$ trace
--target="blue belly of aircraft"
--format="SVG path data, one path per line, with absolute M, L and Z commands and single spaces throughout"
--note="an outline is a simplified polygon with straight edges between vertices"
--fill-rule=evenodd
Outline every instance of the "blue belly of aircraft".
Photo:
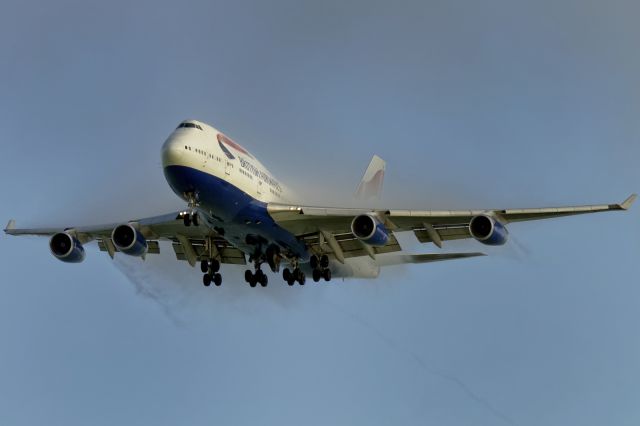
M 263 253 L 268 245 L 274 244 L 280 247 L 283 253 L 296 256 L 303 262 L 308 260 L 309 254 L 304 244 L 297 240 L 293 234 L 276 224 L 267 211 L 267 204 L 255 199 L 232 184 L 213 175 L 189 167 L 173 165 L 164 168 L 164 174 L 170 186 L 177 195 L 184 199 L 184 194 L 190 192 L 197 193 L 200 205 L 199 211 L 206 214 L 208 225 L 220 233 L 232 244 L 246 253 L 253 254 L 257 245 Z

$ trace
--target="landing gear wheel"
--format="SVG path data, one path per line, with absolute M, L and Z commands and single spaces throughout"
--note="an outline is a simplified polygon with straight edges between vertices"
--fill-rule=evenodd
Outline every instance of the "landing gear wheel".
M 329 267 L 329 259 L 327 255 L 322 255 L 320 259 L 320 267 L 324 269 Z
M 212 273 L 216 273 L 219 272 L 220 268 L 220 263 L 219 261 L 215 259 L 211 259 L 209 262 L 209 266 Z
M 332 276 L 331 271 L 330 269 L 326 269 L 322 272 L 322 276 L 326 282 L 330 281 Z
M 207 273 L 209 270 L 209 262 L 205 260 L 201 261 L 201 272 L 203 273 Z
M 293 286 L 295 282 L 295 280 L 290 277 L 291 278 L 286 281 L 289 286 Z
M 191 222 L 192 222 L 194 226 L 199 226 L 199 216 L 197 212 L 193 212 L 191 216 Z
M 215 273 L 215 274 L 213 277 L 213 283 L 218 287 L 220 286 L 222 282 L 222 278 L 221 274 L 217 273 Z
M 302 272 L 300 272 L 298 279 L 298 283 L 301 285 L 305 285 L 306 279 L 306 277 L 304 273 Z
M 183 222 L 185 227 L 189 227 L 191 224 L 191 217 L 188 215 L 184 215 L 183 218 Z
M 260 283 L 262 287 L 266 287 L 268 284 L 268 277 L 267 275 L 263 273 L 259 278 L 259 283 Z
M 284 280 L 289 283 L 294 281 L 292 277 L 291 271 L 287 268 L 285 268 L 282 275 Z M 291 285 L 290 283 L 289 285 Z
M 245 273 L 245 280 L 247 283 L 251 283 L 251 281 L 253 278 L 253 274 L 250 270 L 246 270 Z
M 313 281 L 315 282 L 319 282 L 322 276 L 322 272 L 318 269 L 314 269 L 312 275 Z
M 254 288 L 255 286 L 256 288 L 257 281 L 252 277 L 251 281 L 249 283 L 250 287 Z
M 316 255 L 312 255 L 310 259 L 310 266 L 313 270 L 317 269 L 319 264 L 319 260 L 317 256 Z
M 203 283 L 205 287 L 207 287 L 211 285 L 212 279 L 211 275 L 207 274 L 204 274 L 203 277 Z

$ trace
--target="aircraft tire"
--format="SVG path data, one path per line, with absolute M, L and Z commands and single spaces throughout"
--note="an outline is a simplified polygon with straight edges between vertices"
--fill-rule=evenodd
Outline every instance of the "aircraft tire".
M 324 269 L 329 267 L 329 259 L 327 255 L 322 255 L 322 256 L 320 259 L 320 267 Z
M 284 280 L 288 282 L 293 282 L 292 277 L 291 270 L 290 272 L 289 268 L 285 268 L 283 271 L 282 275 Z
M 322 276 L 326 282 L 329 282 L 331 280 L 332 276 L 331 270 L 327 268 L 322 272 Z
M 312 275 L 313 281 L 315 282 L 319 282 L 322 276 L 322 272 L 318 269 L 314 269 Z
M 212 259 L 209 261 L 210 263 L 211 272 L 215 273 L 219 272 L 220 268 L 220 262 L 216 259 Z
M 215 274 L 213 277 L 213 281 L 215 285 L 215 286 L 219 287 L 220 286 L 222 282 L 222 278 L 221 274 L 217 273 L 215 273 Z
M 212 279 L 211 275 L 207 274 L 204 274 L 203 277 L 203 283 L 205 287 L 207 287 L 211 285 Z

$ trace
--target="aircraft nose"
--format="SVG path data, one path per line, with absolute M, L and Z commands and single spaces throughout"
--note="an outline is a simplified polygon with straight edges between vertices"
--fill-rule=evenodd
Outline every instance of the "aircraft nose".
M 166 167 L 170 165 L 179 165 L 183 156 L 187 145 L 183 138 L 172 136 L 167 139 L 162 148 L 162 159 L 163 167 Z

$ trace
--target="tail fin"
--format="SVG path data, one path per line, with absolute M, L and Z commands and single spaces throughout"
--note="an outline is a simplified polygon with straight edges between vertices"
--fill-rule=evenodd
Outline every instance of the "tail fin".
M 376 154 L 372 158 L 370 163 L 364 174 L 360 183 L 357 188 L 355 195 L 355 198 L 363 200 L 370 199 L 379 199 L 381 195 L 386 166 L 386 162 Z

